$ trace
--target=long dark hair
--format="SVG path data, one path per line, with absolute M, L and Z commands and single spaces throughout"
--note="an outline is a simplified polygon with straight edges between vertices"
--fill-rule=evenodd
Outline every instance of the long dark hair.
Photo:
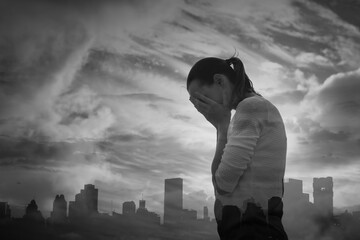
M 214 57 L 203 58 L 194 64 L 189 73 L 187 79 L 187 90 L 191 82 L 195 80 L 199 80 L 201 84 L 210 85 L 214 84 L 213 77 L 216 74 L 224 74 L 234 85 L 233 96 L 233 100 L 242 101 L 245 93 L 254 93 L 260 95 L 254 90 L 252 82 L 247 75 L 243 64 L 241 60 L 234 56 L 228 59 L 222 59 Z

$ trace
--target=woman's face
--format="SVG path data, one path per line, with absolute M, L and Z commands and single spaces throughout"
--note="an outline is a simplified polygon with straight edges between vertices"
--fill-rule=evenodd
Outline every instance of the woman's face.
M 219 74 L 215 74 L 219 76 L 214 77 L 214 83 L 210 85 L 202 84 L 199 79 L 194 79 L 190 84 L 188 88 L 188 93 L 189 91 L 190 96 L 195 97 L 194 93 L 197 92 L 215 101 L 220 104 L 223 104 L 223 98 L 224 94 L 231 96 L 233 87 L 232 85 L 225 75 Z M 231 97 L 227 98 L 230 99 Z
M 220 104 L 224 103 L 223 102 L 222 89 L 216 84 L 208 85 L 199 83 L 201 81 L 196 79 L 192 81 L 189 86 L 188 91 L 190 95 L 191 96 L 195 98 L 195 92 L 197 92 L 215 101 Z

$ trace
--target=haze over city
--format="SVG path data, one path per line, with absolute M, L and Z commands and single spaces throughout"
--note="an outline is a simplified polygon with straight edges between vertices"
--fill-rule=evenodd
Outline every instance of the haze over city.
M 45 216 L 49 216 L 55 196 L 61 193 L 71 200 L 87 182 L 96 185 L 99 190 L 99 212 L 109 212 L 120 209 L 123 202 L 145 198 L 149 209 L 163 215 L 164 191 L 164 179 L 178 177 L 184 180 L 184 207 L 202 212 L 203 206 L 208 206 L 211 218 L 214 199 L 210 168 L 215 146 L 216 133 L 213 127 L 200 115 L 189 101 L 185 82 L 188 71 L 198 59 L 209 56 L 228 58 L 236 52 L 243 61 L 256 90 L 279 108 L 285 122 L 288 140 L 288 149 L 285 178 L 303 179 L 304 191 L 312 196 L 312 182 L 314 177 L 334 177 L 334 207 L 341 208 L 360 205 L 360 195 L 355 191 L 360 185 L 360 126 L 358 122 L 360 115 L 360 23 L 357 16 L 360 8 L 360 1 L 286 0 L 252 0 L 234 1 L 196 0 L 174 1 L 157 0 L 153 1 L 53 1 L 38 0 L 32 1 L 0 1 L 0 141 L 0 201 L 10 202 L 16 215 L 16 207 L 22 208 L 34 198 Z

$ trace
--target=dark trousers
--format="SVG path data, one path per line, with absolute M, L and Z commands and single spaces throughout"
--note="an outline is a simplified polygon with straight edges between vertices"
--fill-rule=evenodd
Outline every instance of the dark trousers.
M 247 203 L 246 211 L 243 214 L 237 206 L 222 206 L 219 200 L 216 200 L 215 205 L 215 212 L 222 214 L 220 221 L 217 217 L 217 229 L 221 240 L 289 240 L 281 222 L 282 214 L 282 202 L 280 198 L 273 198 L 269 200 L 268 220 L 267 221 L 262 209 L 253 203 Z

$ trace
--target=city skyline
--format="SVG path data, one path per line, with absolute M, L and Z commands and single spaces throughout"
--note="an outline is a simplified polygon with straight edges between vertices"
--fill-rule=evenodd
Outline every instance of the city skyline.
M 5 202 L 0 202 L 0 238 L 22 239 L 27 238 L 31 239 L 44 240 L 56 238 L 67 239 L 72 239 L 76 236 L 82 239 L 108 239 L 134 237 L 137 239 L 147 239 L 151 237 L 158 239 L 172 239 L 177 240 L 179 237 L 188 239 L 192 238 L 196 239 L 200 237 L 208 239 L 217 239 L 216 228 L 216 223 L 208 218 L 204 211 L 203 218 L 198 219 L 194 210 L 183 209 L 179 210 L 178 198 L 182 198 L 182 194 L 176 193 L 174 197 L 167 198 L 166 204 L 168 205 L 165 212 L 171 211 L 171 208 L 175 207 L 175 211 L 171 212 L 171 217 L 166 217 L 166 221 L 162 223 L 159 215 L 154 212 L 150 211 L 146 208 L 146 200 L 141 199 L 137 208 L 134 201 L 123 202 L 123 211 L 121 214 L 114 211 L 110 214 L 101 213 L 97 211 L 97 206 L 98 190 L 93 184 L 85 184 L 83 189 L 79 193 L 75 195 L 75 201 L 69 201 L 68 215 L 67 213 L 67 202 L 64 195 L 61 194 L 56 196 L 53 202 L 53 210 L 50 217 L 45 219 L 34 198 L 27 204 L 25 214 L 19 218 L 12 217 L 8 204 Z M 171 183 L 172 180 L 178 181 L 182 179 L 166 179 Z M 169 194 L 168 188 L 166 194 L 164 191 L 164 197 Z M 179 215 L 177 216 L 172 215 L 173 212 Z M 170 195 L 173 193 L 170 187 Z
M 53 202 L 51 213 L 49 217 L 52 219 L 68 218 L 73 220 L 90 217 L 94 214 L 107 213 L 98 211 L 98 189 L 92 184 L 85 184 L 83 189 L 75 195 L 75 200 L 66 201 L 64 194 L 57 194 Z M 164 214 L 162 217 L 164 224 L 173 225 L 181 221 L 183 212 L 184 210 L 193 213 L 195 212 L 195 219 L 197 219 L 197 211 L 183 208 L 182 202 L 183 198 L 182 178 L 173 178 L 171 179 L 165 179 L 164 204 Z M 137 209 L 136 204 L 133 200 L 122 202 L 122 210 L 121 214 L 127 216 L 135 215 L 140 210 L 146 209 L 146 200 L 144 200 L 142 195 Z M 1 202 L 4 206 L 4 213 L 8 210 L 5 207 L 11 205 L 7 202 Z M 208 219 L 208 209 L 207 211 L 202 213 L 203 219 Z M 115 215 L 120 213 L 112 209 L 109 213 Z M 35 204 L 36 200 L 32 199 L 30 204 Z M 168 220 L 165 221 L 166 212 L 168 212 Z M 207 206 L 203 206 L 204 212 Z M 30 207 L 28 203 L 26 208 Z
M 358 123 L 360 102 L 358 90 L 360 86 L 360 27 L 358 16 L 360 9 L 359 0 L 248 0 L 110 1 L 83 1 L 5 0 L 0 3 L 0 116 L 0 199 L 22 207 L 36 197 L 39 209 L 51 209 L 54 198 L 58 193 L 73 197 L 87 182 L 99 187 L 99 210 L 103 212 L 121 208 L 120 202 L 146 197 L 148 208 L 163 213 L 163 179 L 175 176 L 182 178 L 184 195 L 183 207 L 201 212 L 203 206 L 207 205 L 211 216 L 214 196 L 210 169 L 216 142 L 216 130 L 198 113 L 189 100 L 186 84 L 186 77 L 192 65 L 201 58 L 211 56 L 228 58 L 236 52 L 243 61 L 248 75 L 253 82 L 255 89 L 278 108 L 284 120 L 288 142 L 285 178 L 303 179 L 304 192 L 312 199 L 312 176 L 332 176 L 334 180 L 333 205 L 339 208 L 358 205 L 360 197 L 353 189 L 359 189 L 360 183 L 360 128 Z
M 170 179 L 164 179 L 164 192 L 163 209 L 166 208 L 166 195 L 168 195 L 168 208 L 172 208 L 175 209 L 175 215 L 180 215 L 183 210 L 188 209 L 186 210 L 196 211 L 198 219 L 204 217 L 205 206 L 206 207 L 207 215 L 210 219 L 214 217 L 213 212 L 213 208 L 209 210 L 209 206 L 205 205 L 201 207 L 202 211 L 195 210 L 191 206 L 186 208 L 182 206 L 182 201 L 184 195 L 182 181 L 184 180 L 180 178 L 172 178 Z M 92 199 L 93 203 L 85 203 L 91 205 L 84 207 L 87 209 L 94 209 L 90 210 L 99 213 L 114 214 L 112 213 L 124 214 L 124 208 L 128 210 L 125 214 L 129 214 L 130 212 L 135 213 L 137 208 L 141 208 L 141 205 L 145 206 L 146 200 L 143 195 L 139 200 L 138 198 L 139 203 L 137 206 L 134 200 L 130 200 L 119 202 L 119 211 L 113 208 L 112 205 L 116 202 L 116 198 L 112 200 L 111 203 L 111 208 L 107 211 L 98 211 L 98 197 L 97 193 L 98 189 L 92 184 L 85 184 L 82 190 L 74 196 L 75 201 L 67 199 L 67 210 L 66 215 L 69 216 L 70 208 L 74 208 L 76 201 L 84 201 L 84 195 L 91 196 L 93 195 L 89 193 L 86 194 L 86 189 L 92 189 L 96 191 L 95 195 Z M 285 206 L 293 201 L 299 201 L 311 203 L 315 206 L 326 207 L 320 196 L 318 200 L 314 199 L 310 200 L 310 193 L 304 192 L 303 184 L 303 180 L 290 178 L 284 180 L 284 190 L 285 190 L 283 198 L 285 203 Z M 335 205 L 333 205 L 333 181 L 332 177 L 313 177 L 313 192 L 318 192 L 318 196 L 324 190 L 331 191 L 330 200 L 331 198 L 331 203 L 330 203 L 332 211 L 331 215 L 338 214 L 350 209 L 350 212 L 360 211 L 360 201 L 352 211 L 352 206 L 350 206 L 340 209 Z M 61 201 L 66 197 L 62 194 L 58 193 L 52 203 L 52 209 L 40 209 L 44 213 L 48 212 L 44 217 L 51 217 L 54 206 L 54 201 L 58 200 Z M 161 223 L 165 222 L 164 217 L 165 212 L 154 211 L 161 217 Z M 25 212 L 25 208 L 28 203 L 26 203 L 23 208 L 23 214 L 16 213 L 16 217 L 22 217 Z M 181 199 L 181 203 L 171 203 L 177 199 Z M 11 206 L 11 202 L 0 200 L 0 202 L 6 203 Z M 284 215 L 286 215 L 287 211 L 284 211 Z M 36 200 L 34 197 L 30 200 Z M 174 191 L 179 193 L 171 193 Z
M 86 234 L 88 226 L 92 229 L 92 237 L 104 234 L 108 236 L 117 236 L 142 235 L 147 237 L 156 235 L 161 239 L 184 237 L 185 231 L 189 237 L 204 236 L 216 239 L 216 220 L 209 217 L 209 211 L 207 206 L 203 206 L 203 210 L 201 214 L 194 210 L 182 208 L 183 190 L 182 178 L 172 178 L 163 180 L 165 184 L 164 193 L 164 217 L 146 208 L 146 199 L 140 198 L 138 206 L 133 200 L 122 202 L 122 214 L 112 210 L 111 214 L 98 212 L 97 208 L 98 198 L 98 188 L 91 184 L 86 184 L 75 197 L 75 201 L 66 201 L 65 196 L 61 194 L 56 195 L 53 204 L 53 209 L 50 217 L 44 217 L 34 198 L 27 205 L 25 213 L 21 218 L 11 217 L 11 207 L 5 202 L 0 202 L 0 228 L 3 228 L 5 236 L 15 235 L 14 229 L 19 230 L 27 226 L 33 229 L 31 234 L 32 238 L 47 233 L 46 240 L 50 233 L 56 236 L 70 231 L 74 234 L 79 235 Z M 290 239 L 298 240 L 305 239 L 319 239 L 319 237 L 330 237 L 330 239 L 356 239 L 360 234 L 357 225 L 360 221 L 360 209 L 350 211 L 346 210 L 335 214 L 333 204 L 333 177 L 313 177 L 314 202 L 310 201 L 309 194 L 303 192 L 303 181 L 298 179 L 290 179 L 284 182 L 283 211 L 282 221 Z M 305 234 L 302 229 L 307 229 Z

